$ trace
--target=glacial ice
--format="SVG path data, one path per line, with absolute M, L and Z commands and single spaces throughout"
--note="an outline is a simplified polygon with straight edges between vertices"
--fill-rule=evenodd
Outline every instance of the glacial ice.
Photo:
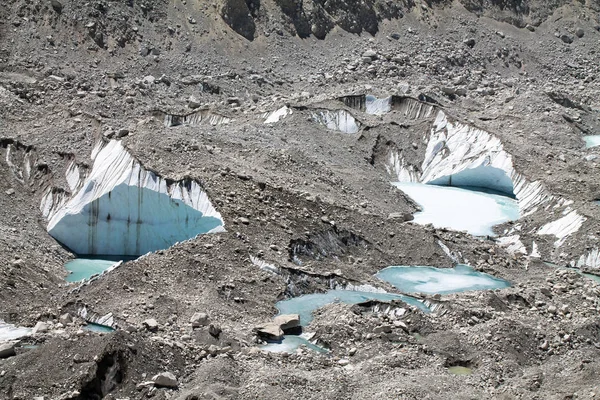
M 416 202 L 423 210 L 414 214 L 414 222 L 423 225 L 431 223 L 436 227 L 464 231 L 476 236 L 494 236 L 492 226 L 509 221 L 517 220 L 519 216 L 519 210 L 516 200 L 504 196 L 460 188 L 429 185 L 418 183 L 393 183 Z
M 100 143 L 91 155 L 94 160 L 92 171 L 84 180 L 75 186 L 81 188 L 70 198 L 57 198 L 52 190 L 47 193 L 41 207 L 44 214 L 49 220 L 47 231 L 56 239 L 77 254 L 114 255 L 139 255 L 169 247 L 177 242 L 188 239 L 200 234 L 223 231 L 223 221 L 198 183 L 190 179 L 175 182 L 169 181 L 146 169 L 129 154 L 119 141 L 114 140 L 107 143 Z
M 353 134 L 358 132 L 361 124 L 348 112 L 344 110 L 338 110 L 334 111 L 328 110 L 323 110 L 318 112 L 314 112 L 312 115 L 312 119 L 316 122 L 327 127 L 329 130 L 337 130 L 346 133 Z
M 386 268 L 381 271 L 376 275 L 378 278 L 388 282 L 401 291 L 409 293 L 447 294 L 466 291 L 495 289 L 509 287 L 510 283 L 502 279 L 496 278 L 490 275 L 473 270 L 471 267 L 464 265 L 458 265 L 453 268 L 441 268 L 418 266 L 394 266 Z
M 4 341 L 9 341 L 19 339 L 30 335 L 33 329 L 22 327 L 18 327 L 14 325 L 7 323 L 0 319 L 0 343 Z

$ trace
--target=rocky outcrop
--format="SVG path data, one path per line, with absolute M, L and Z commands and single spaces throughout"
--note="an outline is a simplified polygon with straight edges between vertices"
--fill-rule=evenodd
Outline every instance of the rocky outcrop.
M 224 21 L 237 33 L 250 41 L 254 40 L 256 30 L 256 26 L 253 17 L 246 1 L 242 0 L 223 0 L 222 3 L 220 13 Z

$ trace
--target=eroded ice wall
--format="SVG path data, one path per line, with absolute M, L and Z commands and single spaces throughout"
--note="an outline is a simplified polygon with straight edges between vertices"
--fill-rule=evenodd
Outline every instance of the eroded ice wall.
M 355 119 L 352 114 L 345 110 L 320 110 L 312 113 L 312 119 L 316 122 L 326 127 L 331 130 L 335 130 L 351 134 L 357 133 L 361 126 L 360 122 Z
M 191 179 L 169 181 L 146 169 L 128 153 L 119 140 L 113 140 L 107 143 L 101 141 L 92 152 L 93 168 L 87 177 L 80 177 L 79 183 L 69 182 L 70 186 L 78 188 L 72 196 L 49 188 L 42 201 L 41 210 L 49 222 L 47 229 L 49 234 L 77 254 L 116 255 L 139 255 L 169 247 L 178 242 L 202 234 L 223 231 L 223 221 L 198 182 Z M 73 168 L 68 168 L 68 174 L 74 174 Z
M 498 137 L 474 126 L 450 119 L 443 110 L 438 110 L 430 132 L 427 138 L 427 146 L 424 159 L 419 169 L 405 160 L 399 151 L 391 150 L 388 157 L 387 170 L 401 182 L 417 182 L 442 185 L 482 187 L 509 194 L 517 199 L 521 216 L 529 215 L 541 210 L 545 211 L 549 216 L 547 223 L 537 230 L 537 234 L 546 234 L 556 236 L 555 247 L 562 245 L 568 236 L 578 231 L 586 219 L 576 211 L 569 208 L 570 202 L 565 199 L 551 195 L 541 182 L 528 180 L 514 168 L 512 157 L 504 148 Z M 418 108 L 414 100 L 404 102 L 405 110 L 414 110 L 406 115 L 410 119 L 416 119 L 421 113 L 415 113 Z M 426 114 L 430 114 L 430 109 L 426 108 Z M 432 107 L 429 103 L 422 106 Z

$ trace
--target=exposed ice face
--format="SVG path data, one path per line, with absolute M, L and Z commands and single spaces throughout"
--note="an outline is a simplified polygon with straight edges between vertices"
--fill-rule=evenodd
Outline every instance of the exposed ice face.
M 595 146 L 600 146 L 600 135 L 591 135 L 589 136 L 585 136 L 583 137 L 586 147 L 586 148 L 597 147 Z
M 494 234 L 491 228 L 495 225 L 509 221 L 519 219 L 519 209 L 516 201 L 508 197 L 458 188 L 429 185 L 417 183 L 395 183 L 393 184 L 405 193 L 422 207 L 422 211 L 414 214 L 414 222 L 423 225 L 431 223 L 436 227 L 451 229 L 459 231 L 464 231 L 477 236 L 493 236 Z
M 265 118 L 264 124 L 270 124 L 278 122 L 282 119 L 289 115 L 293 113 L 292 109 L 288 108 L 287 106 L 283 106 L 277 110 L 263 114 L 263 118 Z
M 30 335 L 32 330 L 30 328 L 18 327 L 14 325 L 7 323 L 0 319 L 0 343 L 4 341 L 8 341 L 18 339 Z
M 508 194 L 513 197 L 513 182 L 504 170 L 489 166 L 480 166 L 474 168 L 466 169 L 450 176 L 445 176 L 429 181 L 430 184 L 438 185 L 463 187 L 467 186 L 485 188 Z
M 459 265 L 454 268 L 441 268 L 414 266 L 395 266 L 384 269 L 377 274 L 377 277 L 388 282 L 400 290 L 409 293 L 446 294 L 474 290 L 484 290 L 502 288 L 510 286 L 508 282 L 498 278 L 482 273 L 475 271 L 470 267 L 463 265 Z
M 323 125 L 332 130 L 337 130 L 346 133 L 353 134 L 358 132 L 361 124 L 348 112 L 344 110 L 338 110 L 334 111 L 328 110 L 323 110 L 318 112 L 313 113 L 312 117 L 314 121 Z
M 146 170 L 127 152 L 120 142 L 114 140 L 106 144 L 102 144 L 93 152 L 94 164 L 90 174 L 79 186 L 80 190 L 67 201 L 42 201 L 42 210 L 49 219 L 48 232 L 52 236 L 78 254 L 121 255 L 136 255 L 167 248 L 180 241 L 194 237 L 199 234 L 223 231 L 223 221 L 198 183 L 191 180 L 169 183 L 154 173 Z M 54 199 L 50 193 L 47 198 Z
M 270 343 L 266 345 L 260 346 L 261 350 L 279 353 L 283 352 L 290 353 L 294 352 L 299 346 L 303 345 L 319 353 L 327 353 L 327 350 L 314 344 L 307 338 L 303 335 L 298 336 L 294 335 L 284 335 L 283 340 L 279 343 Z
M 392 100 L 391 96 L 386 98 L 379 99 L 371 95 L 367 95 L 365 103 L 366 113 L 374 115 L 383 115 L 390 112 L 392 104 Z

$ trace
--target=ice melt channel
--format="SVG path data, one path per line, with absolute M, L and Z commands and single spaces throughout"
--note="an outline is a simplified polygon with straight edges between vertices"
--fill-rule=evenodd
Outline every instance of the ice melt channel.
M 517 201 L 508 197 L 491 193 L 463 188 L 430 185 L 408 182 L 393 183 L 417 203 L 423 210 L 414 214 L 414 222 L 423 225 L 432 224 L 436 227 L 450 229 L 458 231 L 465 231 L 476 236 L 494 236 L 493 226 L 506 222 L 519 219 L 519 207 Z
M 441 268 L 418 266 L 393 266 L 382 270 L 376 275 L 378 278 L 388 282 L 399 290 L 409 293 L 446 294 L 468 291 L 497 289 L 502 288 L 509 287 L 510 283 L 502 279 L 483 273 L 479 272 L 468 266 L 460 264 L 453 268 Z

